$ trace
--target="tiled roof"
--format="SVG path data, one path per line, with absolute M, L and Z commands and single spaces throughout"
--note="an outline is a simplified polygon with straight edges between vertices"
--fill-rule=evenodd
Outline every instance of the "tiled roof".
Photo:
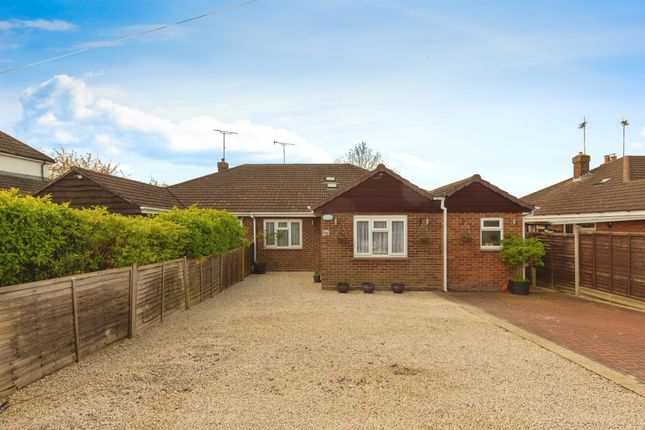
M 224 209 L 237 213 L 256 212 L 307 212 L 321 202 L 364 175 L 366 170 L 350 164 L 329 164 L 244 164 L 221 172 L 208 175 L 169 187 L 172 193 L 186 206 L 196 204 L 201 207 Z M 334 177 L 339 188 L 327 188 L 325 177 Z
M 0 172 L 0 189 L 18 188 L 22 194 L 30 194 L 44 186 L 48 182 L 40 178 L 32 176 L 21 175 L 5 172 Z
M 53 163 L 56 161 L 39 151 L 25 144 L 11 136 L 1 131 L 0 132 L 0 153 L 4 153 L 27 158 Z
M 577 180 L 570 178 L 523 197 L 523 199 L 535 205 L 534 215 L 553 215 L 587 213 L 645 210 L 645 156 L 628 156 L 601 165 Z
M 90 170 L 74 167 L 66 175 L 79 173 L 119 196 L 129 202 L 140 207 L 146 207 L 162 209 L 170 209 L 174 207 L 183 207 L 182 203 L 176 199 L 167 187 L 161 187 L 117 176 L 95 172 Z M 57 181 L 54 181 L 38 191 L 47 191 L 47 188 Z
M 511 201 L 530 210 L 532 207 L 530 201 L 523 198 L 519 199 L 482 178 L 478 173 L 472 176 L 428 191 L 428 194 L 432 197 L 443 197 L 441 196 L 449 197 L 464 188 L 471 184 L 476 183 L 480 184 L 489 189 L 501 195 Z

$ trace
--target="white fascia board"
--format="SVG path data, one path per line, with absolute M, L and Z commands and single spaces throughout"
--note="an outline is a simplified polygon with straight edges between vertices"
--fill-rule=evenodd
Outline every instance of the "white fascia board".
M 147 207 L 141 206 L 140 209 L 142 214 L 155 214 L 163 212 L 167 212 L 170 210 L 168 209 L 157 208 L 151 207 Z
M 238 217 L 252 217 L 267 218 L 271 217 L 278 218 L 314 218 L 318 216 L 311 212 L 235 212 L 231 211 L 232 214 Z
M 641 210 L 639 211 L 624 211 L 593 213 L 570 214 L 554 215 L 529 215 L 525 216 L 525 222 L 528 224 L 538 224 L 542 223 L 559 224 L 577 224 L 584 223 L 607 222 L 632 221 L 635 220 L 645 220 L 645 210 Z

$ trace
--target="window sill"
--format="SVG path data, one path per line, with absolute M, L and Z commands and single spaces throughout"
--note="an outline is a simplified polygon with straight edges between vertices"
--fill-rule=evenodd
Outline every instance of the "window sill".
M 362 261 L 406 261 L 410 260 L 410 258 L 406 256 L 385 256 L 381 257 L 375 256 L 355 256 L 354 255 L 353 260 Z
M 480 250 L 483 251 L 499 251 L 503 248 L 500 246 L 490 246 L 488 247 L 480 247 Z
M 278 247 L 272 246 L 268 247 L 266 246 L 262 249 L 267 250 L 277 250 L 281 251 L 294 250 L 301 250 L 304 248 L 300 247 Z

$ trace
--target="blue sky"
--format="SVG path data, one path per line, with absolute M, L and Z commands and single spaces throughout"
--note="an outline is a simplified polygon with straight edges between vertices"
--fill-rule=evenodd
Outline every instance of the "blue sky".
M 577 2 L 324 0 L 314 1 L 260 0 L 254 4 L 112 46 L 106 41 L 237 3 L 233 1 L 14 1 L 0 0 L 0 70 L 90 46 L 102 48 L 17 72 L 0 75 L 0 128 L 33 146 L 47 150 L 62 144 L 70 149 L 95 152 L 118 163 L 137 180 L 157 179 L 171 184 L 213 171 L 221 153 L 221 137 L 210 130 L 221 127 L 241 133 L 227 140 L 227 158 L 232 165 L 248 162 L 281 162 L 281 148 L 272 144 L 274 139 L 297 144 L 286 153 L 290 162 L 329 162 L 362 140 L 380 151 L 389 164 L 418 185 L 431 188 L 477 173 L 518 197 L 571 175 L 571 157 L 583 147 L 578 124 L 586 114 L 589 121 L 588 148 L 594 166 L 608 153 L 621 151 L 620 118 L 629 118 L 627 154 L 645 154 L 645 107 L 643 100 L 645 81 L 645 4 L 641 2 Z

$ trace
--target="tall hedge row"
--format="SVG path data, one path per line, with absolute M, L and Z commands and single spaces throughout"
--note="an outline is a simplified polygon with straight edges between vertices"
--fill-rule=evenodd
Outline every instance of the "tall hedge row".
M 20 196 L 16 190 L 0 192 L 0 286 L 9 285 L 136 264 L 142 265 L 183 257 L 196 258 L 230 250 L 245 245 L 245 232 L 236 218 L 228 212 L 194 208 L 178 209 L 152 217 L 142 216 L 128 217 L 117 214 L 111 214 L 102 208 L 78 210 L 54 203 L 47 197 Z

